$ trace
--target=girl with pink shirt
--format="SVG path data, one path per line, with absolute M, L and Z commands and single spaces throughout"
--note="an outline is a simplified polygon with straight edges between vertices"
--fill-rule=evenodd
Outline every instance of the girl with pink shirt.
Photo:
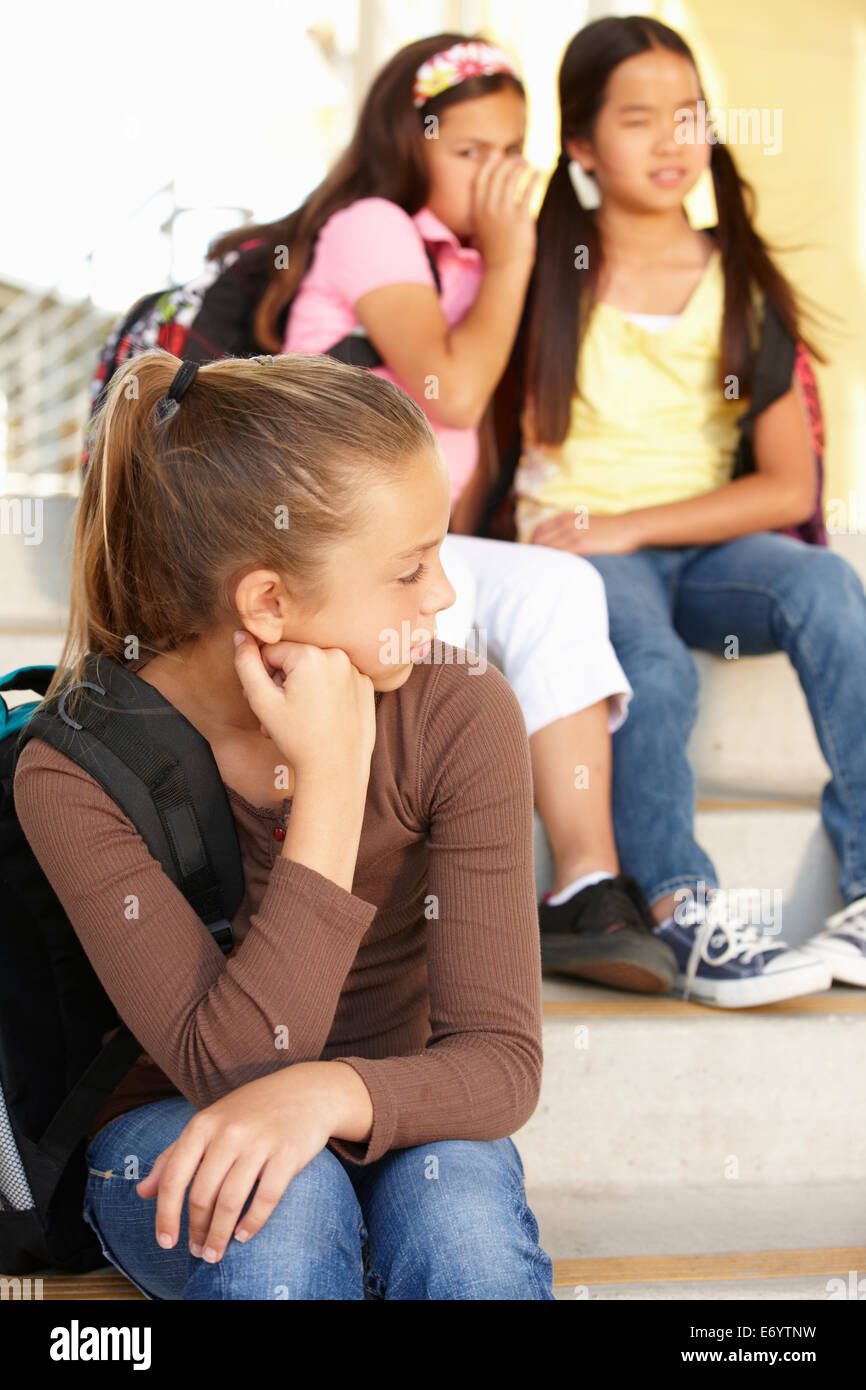
M 422 407 L 435 433 L 450 476 L 452 510 L 480 482 L 478 429 L 514 344 L 535 255 L 535 222 L 529 206 L 537 178 L 522 157 L 526 111 L 524 87 L 515 60 L 489 43 L 448 32 L 407 45 L 388 62 L 371 85 L 352 140 L 332 171 L 297 210 L 273 224 L 231 232 L 211 249 L 214 257 L 258 239 L 274 270 L 252 324 L 260 345 L 272 353 L 330 354 L 394 381 Z M 550 547 L 526 547 L 449 531 L 440 549 L 440 559 L 458 598 L 439 619 L 435 633 L 473 666 L 488 651 L 517 694 L 529 735 L 536 806 L 544 822 L 555 862 L 555 886 L 539 906 L 542 960 L 546 968 L 634 990 L 667 993 L 677 974 L 673 953 L 652 935 L 652 918 L 636 881 L 620 871 L 610 812 L 610 736 L 624 721 L 631 689 L 609 641 L 604 587 L 589 562 Z M 405 582 L 430 582 L 424 555 L 407 556 Z

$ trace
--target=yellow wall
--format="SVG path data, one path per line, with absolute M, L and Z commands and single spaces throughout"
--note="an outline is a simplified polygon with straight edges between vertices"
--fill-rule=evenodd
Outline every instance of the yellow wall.
M 782 151 L 766 156 L 758 145 L 731 146 L 741 171 L 758 193 L 758 228 L 773 244 L 803 248 L 778 254 L 780 265 L 799 291 L 839 318 L 814 334 L 831 361 L 818 371 L 827 431 L 825 503 L 833 497 L 847 499 L 850 489 L 866 497 L 866 133 L 866 7 L 863 0 L 677 0 L 657 0 L 654 5 L 637 6 L 681 31 L 696 53 L 709 105 L 721 109 L 758 107 L 781 111 Z

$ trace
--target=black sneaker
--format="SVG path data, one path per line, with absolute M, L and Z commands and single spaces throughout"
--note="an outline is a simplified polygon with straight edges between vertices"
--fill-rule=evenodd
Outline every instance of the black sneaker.
M 649 906 L 636 880 L 629 875 L 622 874 L 584 888 L 564 903 L 552 906 L 544 899 L 538 904 L 542 966 L 546 970 L 636 992 L 667 993 L 673 988 L 678 972 L 677 958 L 669 946 L 652 934 L 654 924 Z

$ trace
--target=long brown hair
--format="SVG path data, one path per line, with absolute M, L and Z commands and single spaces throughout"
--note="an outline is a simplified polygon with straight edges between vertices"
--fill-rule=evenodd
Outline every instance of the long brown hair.
M 399 50 L 379 72 L 366 96 L 350 143 L 329 174 L 295 211 L 271 223 L 238 228 L 217 239 L 209 248 L 208 257 L 213 260 L 255 238 L 263 243 L 250 257 L 250 264 L 269 269 L 270 282 L 258 305 L 253 321 L 254 335 L 265 352 L 283 351 L 285 311 L 310 265 L 317 235 L 330 216 L 361 198 L 377 196 L 391 200 L 412 216 L 426 204 L 429 187 L 424 151 L 424 122 L 448 107 L 511 86 L 525 96 L 522 84 L 508 72 L 470 77 L 427 101 L 420 109 L 413 106 L 412 91 L 416 70 L 436 53 L 457 43 L 486 41 L 480 37 L 448 32 L 413 42 Z
M 561 151 L 539 212 L 537 258 L 530 287 L 519 350 L 526 365 L 526 387 L 533 393 L 535 434 L 539 444 L 558 445 L 567 435 L 578 366 L 580 342 L 591 311 L 603 252 L 594 213 L 582 207 L 571 184 L 566 140 L 591 137 L 611 72 L 626 59 L 659 46 L 686 57 L 698 69 L 690 48 L 675 30 L 654 19 L 643 16 L 601 18 L 579 31 L 567 46 L 560 68 Z M 721 350 L 721 379 L 735 374 L 744 397 L 750 393 L 753 360 L 752 337 L 754 328 L 751 286 L 757 286 L 772 304 L 785 328 L 796 338 L 802 338 L 797 301 L 791 285 L 772 260 L 767 246 L 753 226 L 755 199 L 753 188 L 740 176 L 731 153 L 722 142 L 713 144 L 710 165 L 718 211 L 717 243 L 720 250 L 725 287 Z M 587 247 L 586 268 L 575 268 L 575 247 Z M 826 360 L 813 345 L 806 344 L 819 361 Z
M 73 548 L 70 617 L 63 650 L 46 697 L 81 680 L 83 657 L 89 652 L 118 658 L 168 652 L 233 617 L 232 582 L 251 566 L 273 567 L 301 606 L 314 610 L 323 603 L 327 552 L 370 518 L 370 486 L 399 479 L 419 452 L 436 452 L 435 438 L 423 412 L 403 391 L 375 375 L 319 355 L 284 355 L 271 360 L 227 358 L 201 367 L 178 407 L 164 400 L 181 361 L 155 349 L 125 363 L 112 380 L 96 422 L 93 449 L 77 511 Z

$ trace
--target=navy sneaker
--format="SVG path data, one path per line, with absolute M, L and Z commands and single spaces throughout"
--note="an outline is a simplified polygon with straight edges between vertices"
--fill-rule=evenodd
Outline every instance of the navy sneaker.
M 853 985 L 866 986 L 866 897 L 860 897 L 826 920 L 825 929 L 804 943 L 803 950 L 818 955 L 830 967 L 835 980 Z
M 832 984 L 832 969 L 816 954 L 790 948 L 785 942 L 767 935 L 732 912 L 720 896 L 712 899 L 707 909 L 696 903 L 685 903 L 678 906 L 674 921 L 654 927 L 654 935 L 668 944 L 675 953 L 679 968 L 676 987 L 685 1000 L 694 995 L 695 1001 L 722 1008 L 749 1007 L 829 989 Z
M 653 936 L 651 913 L 639 885 L 630 875 L 621 874 L 583 888 L 562 904 L 552 905 L 545 898 L 538 904 L 542 963 L 544 970 L 636 992 L 667 993 L 672 989 L 677 973 L 677 959 L 667 944 Z

